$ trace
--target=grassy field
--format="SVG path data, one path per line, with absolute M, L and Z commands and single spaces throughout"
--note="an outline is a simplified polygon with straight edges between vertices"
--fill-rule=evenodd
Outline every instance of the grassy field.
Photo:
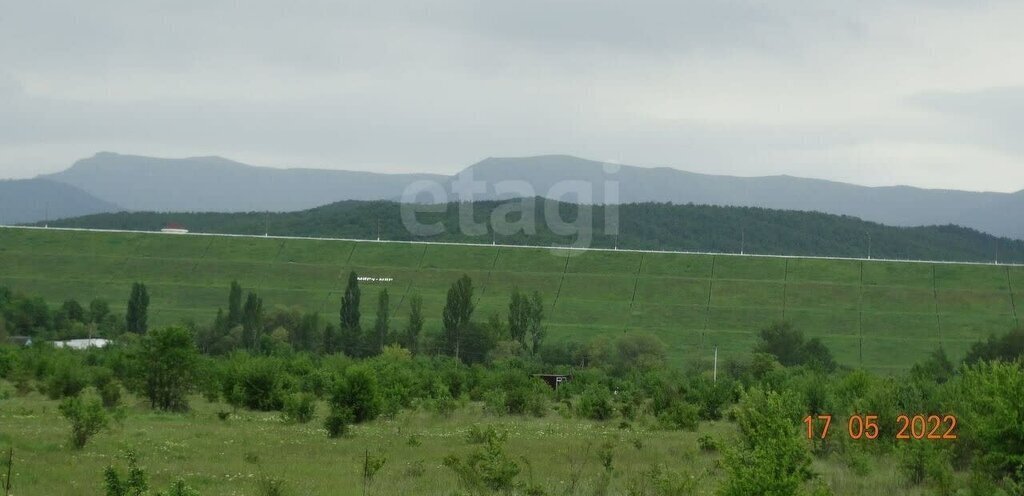
M 58 403 L 35 393 L 0 401 L 0 445 L 15 449 L 12 494 L 20 496 L 96 495 L 102 493 L 103 469 L 111 464 L 125 472 L 124 449 L 135 449 L 154 489 L 164 490 L 174 480 L 181 477 L 201 494 L 229 496 L 258 494 L 255 487 L 260 476 L 283 480 L 287 494 L 358 495 L 362 494 L 361 464 L 366 452 L 387 458 L 368 495 L 403 494 L 449 496 L 458 486 L 455 474 L 441 463 L 448 454 L 463 456 L 480 447 L 466 441 L 466 433 L 474 426 L 491 426 L 510 435 L 504 450 L 521 466 L 520 483 L 532 481 L 551 494 L 594 494 L 604 469 L 597 455 L 603 444 L 611 445 L 613 469 L 607 495 L 625 494 L 652 466 L 661 465 L 678 475 L 697 478 L 695 494 L 714 495 L 725 474 L 717 465 L 721 453 L 700 451 L 697 438 L 706 434 L 721 442 L 733 437 L 735 425 L 725 422 L 702 423 L 698 432 L 653 430 L 639 422 L 627 429 L 620 429 L 617 421 L 603 423 L 562 418 L 554 412 L 543 418 L 496 417 L 483 413 L 479 405 L 471 403 L 448 418 L 419 410 L 401 412 L 397 417 L 354 427 L 350 437 L 329 440 L 320 424 L 326 409 L 322 404 L 318 418 L 307 425 L 286 424 L 277 413 L 243 412 L 221 421 L 216 413 L 229 407 L 194 398 L 190 414 L 156 413 L 145 402 L 129 398 L 126 420 L 95 436 L 84 450 L 74 451 L 68 447 L 68 424 L 56 413 Z M 873 495 L 894 491 L 909 495 L 927 494 L 926 486 L 909 486 L 890 455 L 865 455 L 869 475 L 857 475 L 840 456 L 815 460 L 813 469 L 839 495 Z M 579 480 L 575 493 L 568 491 L 574 478 Z M 0 380 L 0 389 L 14 389 Z
M 603 251 L 572 252 L 544 249 L 125 233 L 108 233 L 0 228 L 0 285 L 42 296 L 55 305 L 70 297 L 84 302 L 100 296 L 122 313 L 132 281 L 145 281 L 151 293 L 151 324 L 171 324 L 187 318 L 209 323 L 220 306 L 226 306 L 228 283 L 235 278 L 245 287 L 259 291 L 267 305 L 296 305 L 335 317 L 348 270 L 367 276 L 394 278 L 390 283 L 363 283 L 363 314 L 373 316 L 377 290 L 388 287 L 395 319 L 404 319 L 410 293 L 423 295 L 428 331 L 439 329 L 446 290 L 463 273 L 471 275 L 477 288 L 478 318 L 505 311 L 512 287 L 542 292 L 546 304 L 550 339 L 586 339 L 625 332 L 650 331 L 662 338 L 674 359 L 710 358 L 714 345 L 725 360 L 749 351 L 761 326 L 785 319 L 809 336 L 822 338 L 842 364 L 882 371 L 903 369 L 941 345 L 954 357 L 960 357 L 974 340 L 1019 326 L 1018 310 L 1024 309 L 1024 267 L 671 254 Z

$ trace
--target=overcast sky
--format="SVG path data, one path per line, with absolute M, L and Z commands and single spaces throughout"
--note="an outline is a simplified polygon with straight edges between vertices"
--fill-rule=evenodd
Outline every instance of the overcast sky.
M 635 165 L 665 165 L 698 172 L 741 175 L 789 174 L 873 185 L 907 184 L 926 187 L 1003 191 L 1024 190 L 1024 2 L 907 1 L 613 1 L 605 0 L 482 2 L 464 0 L 342 1 L 28 1 L 0 0 L 0 178 L 28 177 L 65 168 L 75 160 L 102 151 L 173 157 L 219 155 L 257 165 L 451 173 L 486 157 L 559 153 Z

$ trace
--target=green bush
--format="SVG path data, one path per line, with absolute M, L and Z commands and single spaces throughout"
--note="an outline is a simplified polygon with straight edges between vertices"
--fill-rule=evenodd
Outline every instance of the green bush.
M 88 381 L 79 364 L 73 363 L 69 361 L 63 361 L 56 366 L 56 369 L 46 382 L 46 393 L 50 399 L 55 400 L 79 395 L 88 385 Z
M 303 424 L 310 422 L 315 417 L 316 397 L 309 393 L 293 393 L 286 398 L 284 404 L 284 415 L 287 420 L 298 423 Z
M 378 393 L 377 384 L 370 372 L 360 367 L 354 367 L 347 371 L 344 378 L 336 383 L 333 389 L 330 402 L 333 407 L 340 409 L 344 408 L 351 412 L 353 423 L 360 423 L 370 421 L 376 418 L 381 413 L 381 399 Z
M 928 440 L 910 440 L 900 444 L 897 453 L 897 462 L 901 470 L 910 482 L 915 485 L 927 482 L 941 495 L 952 494 L 953 477 L 948 452 L 936 443 Z
M 445 458 L 443 465 L 454 471 L 461 485 L 470 492 L 479 493 L 484 491 L 503 492 L 510 492 L 515 486 L 515 479 L 519 474 L 521 470 L 517 463 L 506 454 L 503 449 L 503 441 L 496 438 L 491 438 L 486 443 L 484 447 L 471 453 L 463 460 L 455 455 L 450 455 Z
M 473 425 L 468 430 L 465 437 L 468 444 L 487 444 L 492 442 L 503 443 L 508 439 L 508 431 L 499 431 L 490 425 L 483 429 L 478 425 Z
M 805 482 L 813 477 L 810 470 L 811 458 L 806 439 L 802 438 L 798 424 L 799 412 L 793 408 L 801 408 L 794 395 L 784 395 L 752 389 L 742 399 L 736 414 L 741 436 L 739 445 L 725 450 L 723 461 L 727 476 L 721 491 L 722 496 L 746 496 L 756 494 L 789 495 L 797 493 Z
M 719 447 L 719 443 L 710 435 L 704 435 L 699 437 L 697 441 L 699 449 L 704 452 L 708 453 L 718 451 Z
M 284 372 L 276 361 L 269 359 L 256 358 L 250 360 L 236 372 L 237 376 L 233 378 L 233 384 L 237 384 L 242 405 L 252 410 L 263 411 L 272 411 L 281 410 L 284 405 L 284 394 L 282 383 Z
M 103 406 L 108 409 L 117 407 L 120 403 L 122 393 L 120 385 L 115 381 L 105 382 L 100 388 L 99 386 L 97 391 L 100 396 Z
M 331 410 L 324 422 L 324 426 L 330 438 L 337 438 L 348 434 L 349 425 L 355 420 L 351 410 L 342 406 L 332 405 Z
M 581 396 L 577 405 L 577 411 L 578 415 L 584 418 L 601 421 L 611 419 L 614 415 L 614 408 L 612 404 L 610 391 L 605 387 L 598 385 L 592 385 L 585 390 Z
M 677 402 L 658 415 L 658 421 L 660 426 L 665 429 L 694 431 L 697 429 L 699 421 L 699 411 L 697 407 L 687 403 Z
M 107 426 L 108 422 L 108 417 L 100 401 L 94 400 L 86 402 L 76 395 L 64 400 L 59 407 L 60 412 L 71 424 L 71 444 L 76 449 L 82 449 L 91 437 Z

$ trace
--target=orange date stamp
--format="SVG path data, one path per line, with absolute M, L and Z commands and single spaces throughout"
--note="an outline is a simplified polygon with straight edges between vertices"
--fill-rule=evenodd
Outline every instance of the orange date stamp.
M 895 439 L 902 440 L 920 439 L 935 440 L 956 440 L 957 419 L 955 415 L 918 415 L 900 415 L 896 417 Z M 868 439 L 877 439 L 881 434 L 879 415 L 865 414 L 850 415 L 847 424 L 847 433 L 852 440 Z M 826 439 L 830 431 L 833 416 L 829 414 L 807 415 L 803 420 L 806 428 L 807 439 Z

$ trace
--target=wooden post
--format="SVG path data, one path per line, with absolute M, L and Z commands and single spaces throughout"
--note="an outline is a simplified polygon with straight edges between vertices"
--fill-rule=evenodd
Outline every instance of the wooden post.
M 9 496 L 12 483 L 11 480 L 12 475 L 13 459 L 13 447 L 10 447 L 8 457 L 8 468 L 6 477 L 4 483 L 4 495 Z

